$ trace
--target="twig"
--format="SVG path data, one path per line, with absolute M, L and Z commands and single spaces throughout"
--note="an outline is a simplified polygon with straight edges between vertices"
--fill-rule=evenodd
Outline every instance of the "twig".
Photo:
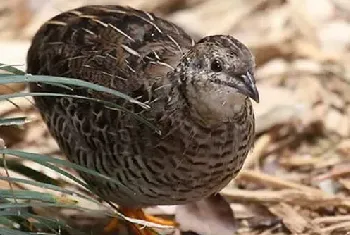
M 225 188 L 221 192 L 224 196 L 236 202 L 247 202 L 270 203 L 279 203 L 283 202 L 291 204 L 296 205 L 302 206 L 310 208 L 317 208 L 331 206 L 341 206 L 345 207 L 350 208 L 350 198 L 344 198 L 336 196 L 327 196 L 324 194 L 320 194 L 312 192 L 296 190 L 294 189 L 286 189 L 278 191 L 268 190 L 248 190 L 234 189 Z
M 247 169 L 253 166 L 258 167 L 259 167 L 259 160 L 261 156 L 262 156 L 266 149 L 268 147 L 272 140 L 271 135 L 267 134 L 266 134 L 262 136 L 257 140 L 257 141 L 251 152 L 248 156 L 245 162 L 243 169 Z
M 312 187 L 292 182 L 279 178 L 279 177 L 266 174 L 259 171 L 245 170 L 244 170 L 238 175 L 238 180 L 243 180 L 250 181 L 255 183 L 259 183 L 266 186 L 278 189 L 296 189 L 301 191 L 305 191 L 309 193 L 320 194 L 324 194 L 324 192 L 318 189 L 316 189 Z
M 350 221 L 346 222 L 344 222 L 330 226 L 322 229 L 321 231 L 327 234 L 330 234 L 330 232 L 334 232 L 332 231 L 343 229 L 342 231 L 348 231 L 348 230 L 350 227 Z
M 328 216 L 315 218 L 313 221 L 315 223 L 321 224 L 323 223 L 327 224 L 343 222 L 349 222 L 350 220 L 350 215 L 341 215 L 337 216 Z

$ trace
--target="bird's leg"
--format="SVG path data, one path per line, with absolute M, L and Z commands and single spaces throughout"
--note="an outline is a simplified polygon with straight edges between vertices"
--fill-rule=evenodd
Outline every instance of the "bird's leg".
M 133 209 L 121 207 L 119 210 L 122 214 L 130 218 L 132 218 L 140 220 L 145 220 L 145 221 L 168 226 L 176 226 L 176 224 L 174 221 L 168 220 L 153 216 L 145 214 L 142 209 Z M 140 225 L 130 223 L 130 227 L 136 235 L 153 235 L 157 234 L 152 228 L 144 227 Z M 118 230 L 117 229 L 119 225 L 119 221 L 117 218 L 113 218 L 109 223 L 104 229 L 104 231 L 109 233 L 113 231 Z
M 135 235 L 156 235 L 156 233 L 150 228 L 143 228 L 139 225 L 131 223 L 132 222 L 127 222 L 127 225 L 128 229 L 132 230 L 132 234 Z M 108 224 L 108 225 L 104 227 L 104 232 L 108 234 L 119 234 L 120 228 L 119 228 L 121 224 L 118 218 L 113 218 Z M 135 217 L 130 214 L 128 216 L 133 218 Z
M 119 219 L 114 217 L 115 218 L 112 218 L 109 222 L 104 228 L 104 232 L 106 233 L 110 233 L 116 230 L 117 230 L 117 229 L 119 225 Z
M 175 221 L 163 219 L 163 218 L 158 217 L 150 215 L 144 213 L 142 209 L 137 209 L 136 208 L 135 213 L 137 217 L 135 218 L 143 220 L 157 224 L 163 225 L 166 226 L 171 226 L 175 227 L 177 225 Z

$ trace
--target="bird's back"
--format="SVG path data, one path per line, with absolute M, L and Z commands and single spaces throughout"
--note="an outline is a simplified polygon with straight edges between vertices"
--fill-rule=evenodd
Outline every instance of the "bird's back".
M 168 83 L 163 81 L 164 75 L 176 65 L 182 55 L 193 43 L 192 39 L 180 28 L 149 13 L 119 6 L 87 6 L 63 13 L 53 18 L 42 26 L 33 39 L 28 55 L 28 73 L 76 78 L 100 84 L 131 95 L 135 91 L 145 84 L 150 86 L 154 83 Z

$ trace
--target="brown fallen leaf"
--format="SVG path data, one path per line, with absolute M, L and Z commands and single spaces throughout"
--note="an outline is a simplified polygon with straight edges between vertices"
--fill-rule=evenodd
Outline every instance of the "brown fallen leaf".
M 179 225 L 181 231 L 194 232 L 201 235 L 212 235 L 216 234 L 225 235 L 233 235 L 237 228 L 236 224 L 234 220 L 234 215 L 228 203 L 220 194 L 216 194 L 198 202 L 190 204 L 178 206 L 175 213 L 175 218 Z

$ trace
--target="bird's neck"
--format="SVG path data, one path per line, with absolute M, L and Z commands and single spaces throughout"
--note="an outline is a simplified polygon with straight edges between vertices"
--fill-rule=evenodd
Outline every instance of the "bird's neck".
M 183 90 L 180 86 L 176 95 L 177 98 L 174 100 L 178 109 L 183 111 L 190 115 L 195 121 L 202 125 L 208 126 L 219 126 L 224 123 L 231 122 L 238 122 L 243 119 L 245 120 L 247 117 L 248 110 L 251 105 L 251 101 L 247 98 L 241 95 L 234 94 L 234 93 L 227 95 L 220 94 L 213 92 L 203 92 L 199 91 L 193 92 L 187 88 L 187 90 Z

